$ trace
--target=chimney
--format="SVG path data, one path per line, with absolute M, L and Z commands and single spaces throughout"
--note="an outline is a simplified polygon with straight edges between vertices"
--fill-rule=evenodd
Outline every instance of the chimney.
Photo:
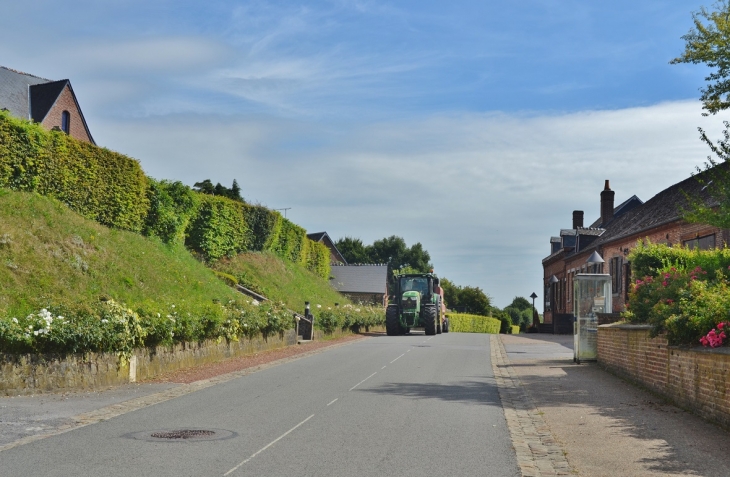
M 584 217 L 584 212 L 582 211 L 576 210 L 574 211 L 573 212 L 573 224 L 572 228 L 574 229 L 581 228 L 585 225 L 583 225 Z
M 613 219 L 614 209 L 614 200 L 615 192 L 611 190 L 609 184 L 609 180 L 606 180 L 604 190 L 600 193 L 601 199 L 601 224 L 602 226 L 606 225 L 609 221 Z

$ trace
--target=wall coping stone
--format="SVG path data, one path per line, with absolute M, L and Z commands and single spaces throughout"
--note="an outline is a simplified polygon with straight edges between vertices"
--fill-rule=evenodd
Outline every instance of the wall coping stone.
M 652 325 L 636 324 L 630 324 L 623 322 L 617 322 L 619 323 L 614 323 L 599 325 L 598 328 L 609 328 L 631 330 L 650 330 L 654 327 Z

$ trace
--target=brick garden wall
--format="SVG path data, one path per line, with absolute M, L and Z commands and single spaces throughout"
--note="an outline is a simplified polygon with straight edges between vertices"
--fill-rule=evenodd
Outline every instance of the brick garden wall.
M 726 348 L 710 349 L 704 348 L 685 349 L 668 346 L 666 340 L 661 336 L 654 338 L 649 337 L 650 327 L 639 325 L 605 325 L 598 328 L 598 363 L 610 371 L 634 381 L 705 418 L 730 428 L 730 357 L 730 349 Z

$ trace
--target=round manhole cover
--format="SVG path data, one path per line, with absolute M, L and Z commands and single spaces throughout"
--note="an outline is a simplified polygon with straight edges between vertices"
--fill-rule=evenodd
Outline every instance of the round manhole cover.
M 203 429 L 195 428 L 193 429 L 187 428 L 185 429 L 161 429 L 150 431 L 142 431 L 125 435 L 125 437 L 152 442 L 192 442 L 218 440 L 229 439 L 237 436 L 237 434 L 231 431 L 220 429 Z

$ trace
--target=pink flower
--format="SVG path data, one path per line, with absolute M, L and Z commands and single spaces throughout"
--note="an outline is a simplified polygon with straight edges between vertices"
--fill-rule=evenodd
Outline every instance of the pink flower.
M 668 286 L 668 283 L 665 279 L 662 283 L 663 286 L 666 287 Z
M 674 301 L 675 300 L 669 299 L 667 299 L 666 302 L 671 305 Z
M 722 330 L 724 328 L 725 324 L 724 322 L 720 322 L 717 326 L 718 329 Z

